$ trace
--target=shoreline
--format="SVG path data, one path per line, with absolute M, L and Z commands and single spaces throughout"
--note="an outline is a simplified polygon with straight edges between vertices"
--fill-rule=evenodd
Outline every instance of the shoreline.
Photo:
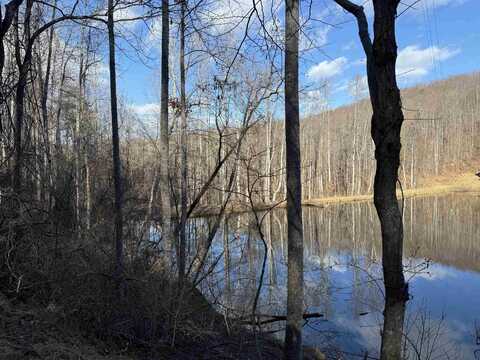
M 415 188 L 403 189 L 403 198 L 422 197 L 427 196 L 444 195 L 454 193 L 480 193 L 480 179 L 473 173 L 465 173 L 455 177 L 450 177 L 446 180 L 445 177 L 435 179 L 430 185 L 425 185 Z M 344 204 L 358 202 L 364 202 L 373 201 L 373 194 L 360 194 L 362 195 L 328 197 L 312 199 L 302 201 L 302 205 L 305 206 L 322 207 L 323 205 L 338 204 Z M 400 201 L 402 195 L 402 191 L 397 187 L 397 196 Z
M 480 179 L 475 175 L 474 171 L 468 173 L 464 173 L 457 176 L 445 176 L 433 178 L 425 181 L 427 183 L 416 188 L 403 189 L 403 199 L 415 197 L 425 197 L 439 195 L 445 195 L 455 193 L 470 193 L 480 195 Z M 332 205 L 337 205 L 361 202 L 369 202 L 373 201 L 373 194 L 361 194 L 355 195 L 332 196 L 302 200 L 302 206 L 322 208 Z M 232 203 L 225 211 L 229 214 L 239 214 L 252 211 L 251 207 L 247 204 Z M 263 203 L 255 204 L 255 210 L 258 211 L 270 210 L 276 208 L 286 208 L 286 201 L 269 204 Z M 214 216 L 218 214 L 219 207 L 205 207 L 197 210 L 192 217 Z M 402 191 L 397 188 L 397 196 L 400 200 L 402 196 Z

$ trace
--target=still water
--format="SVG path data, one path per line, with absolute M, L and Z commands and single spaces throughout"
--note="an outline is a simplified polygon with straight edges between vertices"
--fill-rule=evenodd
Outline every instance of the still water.
M 408 199 L 402 204 L 405 231 L 404 262 L 411 298 L 407 305 L 403 340 L 405 357 L 411 359 L 480 359 L 480 196 L 471 194 Z M 306 321 L 304 328 L 304 338 L 307 345 L 317 346 L 335 358 L 352 359 L 378 358 L 380 344 L 384 302 L 382 280 L 380 230 L 373 203 L 354 203 L 323 208 L 304 208 L 305 276 L 305 299 L 306 313 L 323 313 L 323 317 Z M 253 214 L 232 215 L 225 222 L 216 236 L 209 261 L 216 266 L 209 267 L 212 273 L 201 285 L 203 291 L 218 308 L 232 316 L 250 314 L 260 279 L 265 250 L 267 255 L 264 278 L 256 313 L 285 315 L 286 293 L 286 211 L 280 209 L 267 214 L 259 214 L 264 241 L 259 234 Z M 209 220 L 195 219 L 190 225 L 195 233 L 193 237 L 199 239 L 209 226 Z M 282 322 L 263 328 L 281 336 Z

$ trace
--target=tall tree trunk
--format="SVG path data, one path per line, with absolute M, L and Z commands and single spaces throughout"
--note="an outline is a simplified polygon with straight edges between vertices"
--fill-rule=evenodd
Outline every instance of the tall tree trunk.
M 375 154 L 377 165 L 374 183 L 374 201 L 381 224 L 382 237 L 383 267 L 387 297 L 391 295 L 400 300 L 404 299 L 407 294 L 403 272 L 402 260 L 403 256 L 403 231 L 402 216 L 400 211 L 396 194 L 396 186 L 400 161 L 401 140 L 400 136 L 403 116 L 400 93 L 397 85 L 395 67 L 397 55 L 397 47 L 395 35 L 395 28 L 396 10 L 400 0 L 378 1 L 374 1 L 375 17 L 374 27 L 375 35 L 373 46 L 373 64 L 375 83 L 372 99 L 373 112 L 371 133 L 375 144 Z
M 83 117 L 83 101 L 84 103 L 83 84 L 82 86 L 84 71 L 84 57 L 83 50 L 82 48 L 80 55 L 78 87 L 77 112 L 78 112 L 75 118 L 74 135 L 74 148 L 75 156 L 74 160 L 75 166 L 75 215 L 77 235 L 79 240 L 81 236 L 82 225 L 81 212 L 81 138 L 80 124 Z M 81 37 L 83 41 L 83 33 Z
M 27 42 L 23 59 L 21 57 L 20 48 L 18 14 L 18 9 L 15 20 L 16 32 L 15 46 L 17 66 L 19 74 L 15 92 L 15 116 L 14 139 L 14 152 L 13 189 L 16 194 L 20 194 L 22 185 L 23 150 L 22 141 L 22 130 L 24 119 L 25 103 L 25 99 L 28 71 L 29 73 L 33 47 L 30 41 L 30 25 L 31 11 L 33 4 L 33 0 L 28 0 L 26 4 L 24 24 L 24 34 Z
M 180 27 L 180 99 L 181 121 L 181 217 L 178 262 L 179 279 L 181 283 L 185 275 L 185 258 L 186 236 L 187 202 L 187 139 L 186 134 L 187 130 L 186 85 L 185 52 L 185 13 L 187 5 L 187 0 L 181 0 Z
M 162 0 L 162 31 L 161 74 L 161 106 L 160 129 L 160 170 L 159 174 L 160 182 L 161 206 L 162 226 L 162 240 L 167 248 L 172 249 L 171 222 L 171 207 L 170 196 L 169 173 L 169 135 L 168 112 L 169 90 L 169 4 L 169 0 Z
M 43 127 L 44 135 L 43 133 L 44 151 L 43 157 L 44 163 L 43 168 L 45 172 L 45 177 L 42 181 L 47 181 L 48 208 L 52 207 L 51 206 L 52 199 L 50 190 L 53 184 L 51 164 L 50 143 L 48 108 L 48 98 L 50 81 L 50 77 L 52 61 L 53 40 L 54 34 L 54 26 L 51 26 L 49 30 L 48 41 L 48 47 L 47 60 L 45 74 L 42 85 L 41 107 Z M 55 0 L 53 6 L 51 21 L 55 18 L 57 1 Z
M 367 77 L 373 111 L 371 133 L 375 146 L 376 170 L 374 182 L 374 202 L 381 225 L 382 241 L 382 263 L 386 296 L 384 332 L 386 336 L 382 337 L 381 359 L 401 359 L 401 351 L 402 337 L 388 333 L 395 330 L 398 335 L 398 327 L 403 327 L 403 320 L 405 303 L 408 299 L 408 288 L 404 279 L 402 259 L 403 259 L 403 224 L 396 194 L 396 186 L 400 161 L 401 141 L 400 137 L 401 127 L 404 119 L 402 109 L 400 94 L 396 80 L 396 70 L 397 48 L 395 32 L 395 22 L 399 0 L 374 0 L 374 40 L 372 44 L 368 30 L 368 24 L 363 8 L 347 0 L 335 0 L 338 4 L 351 13 L 357 18 L 360 39 L 367 58 Z M 392 328 L 392 317 L 394 324 Z
M 114 4 L 113 0 L 108 0 L 108 20 L 109 58 L 110 88 L 111 121 L 112 123 L 112 144 L 113 172 L 115 191 L 115 271 L 114 275 L 119 287 L 123 281 L 123 224 L 122 203 L 123 199 L 122 180 L 122 174 L 120 152 L 117 102 L 116 83 L 115 43 L 114 22 Z
M 357 160 L 356 155 L 357 151 L 356 146 L 357 148 L 356 133 L 357 114 L 358 112 L 358 102 L 355 102 L 354 106 L 353 121 L 353 127 L 352 131 L 353 135 L 352 154 L 352 165 L 351 194 L 352 196 L 355 195 L 356 166 L 356 162 Z
M 84 157 L 85 175 L 85 211 L 86 209 L 85 218 L 85 222 L 86 230 L 90 230 L 91 226 L 92 203 L 91 194 L 91 189 L 90 168 L 88 147 L 85 151 Z
M 303 233 L 301 199 L 301 164 L 299 126 L 298 66 L 299 32 L 299 0 L 286 0 L 285 51 L 285 122 L 286 156 L 287 205 L 288 241 L 288 270 L 287 293 L 287 318 L 285 338 L 285 359 L 303 359 L 302 340 L 303 302 Z
M 19 7 L 22 4 L 23 0 L 13 0 L 4 5 L 5 10 L 5 14 L 2 19 L 2 10 L 0 7 L 0 84 L 3 84 L 3 80 L 2 78 L 3 74 L 3 70 L 5 62 L 5 54 L 4 39 L 13 22 Z
M 22 135 L 22 130 L 24 115 L 24 108 L 25 90 L 27 79 L 27 74 L 28 70 L 23 65 L 19 65 L 19 77 L 16 88 L 15 97 L 15 116 L 14 139 L 14 146 L 15 152 L 14 159 L 13 182 L 13 189 L 16 194 L 20 194 L 22 185 L 22 166 L 23 158 Z
M 267 107 L 266 114 L 267 120 L 265 126 L 266 138 L 265 171 L 265 177 L 266 175 L 264 186 L 264 200 L 266 204 L 271 204 L 272 188 L 271 190 L 272 162 L 272 155 L 273 143 L 272 136 L 273 138 L 272 131 L 272 120 L 273 116 L 270 111 L 270 102 L 271 101 L 267 100 Z

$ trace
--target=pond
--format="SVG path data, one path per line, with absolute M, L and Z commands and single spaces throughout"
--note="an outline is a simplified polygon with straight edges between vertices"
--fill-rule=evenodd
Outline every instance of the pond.
M 411 298 L 407 304 L 403 339 L 405 357 L 411 359 L 480 359 L 480 196 L 473 194 L 464 194 L 407 199 L 402 203 L 405 234 L 404 255 L 405 276 L 408 281 Z M 316 208 L 304 208 L 305 304 L 307 313 L 321 313 L 324 317 L 308 320 L 304 327 L 304 343 L 318 347 L 338 358 L 378 358 L 381 336 L 384 302 L 381 266 L 381 245 L 379 224 L 373 204 L 366 202 Z M 235 317 L 250 313 L 258 286 L 265 252 L 267 248 L 265 272 L 256 314 L 286 315 L 286 255 L 287 243 L 285 210 L 279 209 L 266 214 L 259 214 L 264 241 L 260 237 L 254 214 L 231 215 L 222 225 L 216 236 L 209 260 L 214 266 L 208 267 L 210 274 L 202 284 L 201 289 L 218 308 Z M 211 225 L 212 219 L 193 219 L 189 225 L 193 239 L 200 239 Z M 281 338 L 284 322 L 264 326 L 264 331 L 271 331 Z

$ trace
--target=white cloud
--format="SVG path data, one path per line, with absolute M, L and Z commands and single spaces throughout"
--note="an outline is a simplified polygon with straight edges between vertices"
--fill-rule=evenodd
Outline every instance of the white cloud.
M 127 7 L 120 7 L 114 11 L 114 17 L 116 21 L 119 21 L 120 26 L 127 30 L 133 30 L 138 23 L 139 22 L 138 17 L 143 16 L 139 8 L 134 6 L 129 6 Z
M 143 104 L 139 105 L 135 104 L 130 105 L 130 107 L 133 111 L 135 114 L 141 118 L 145 118 L 146 117 L 150 118 L 158 115 L 160 111 L 160 105 L 157 103 L 145 103 L 147 104 Z
M 126 5 L 119 5 L 115 7 L 114 12 L 114 18 L 116 22 L 116 27 L 122 30 L 130 31 L 134 31 L 137 24 L 139 24 L 140 20 L 139 18 L 146 15 L 144 8 L 139 4 L 128 4 Z M 108 20 L 106 15 L 108 11 L 106 6 L 106 4 L 100 12 L 101 16 L 98 17 Z
M 410 45 L 399 51 L 397 61 L 397 73 L 399 76 L 412 78 L 425 76 L 433 69 L 436 63 L 444 61 L 458 54 L 461 51 L 457 49 L 441 48 L 436 46 L 432 46 L 427 48 L 421 48 L 417 45 Z
M 313 66 L 307 71 L 307 75 L 310 79 L 315 80 L 326 79 L 334 76 L 342 72 L 347 63 L 347 59 L 344 57 L 340 57 L 330 61 L 326 60 L 319 63 Z

